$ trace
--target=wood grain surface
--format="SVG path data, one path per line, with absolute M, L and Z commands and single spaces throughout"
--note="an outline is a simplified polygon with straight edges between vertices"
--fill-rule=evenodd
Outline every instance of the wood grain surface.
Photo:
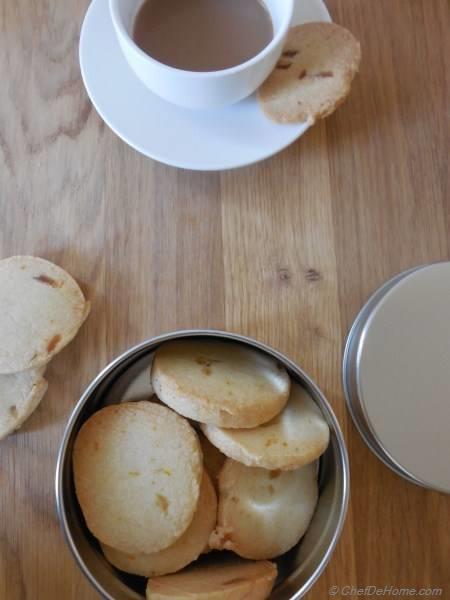
M 105 363 L 132 345 L 156 334 L 180 328 L 213 327 L 248 334 L 277 348 L 301 364 L 324 389 L 343 427 L 351 459 L 351 502 L 345 529 L 333 560 L 307 599 L 327 599 L 330 586 L 359 585 L 443 588 L 442 598 L 450 598 L 450 497 L 412 486 L 393 474 L 370 454 L 355 430 L 344 407 L 340 366 L 344 337 L 361 304 L 385 279 L 413 265 L 450 258 L 449 127 L 450 13 L 448 0 L 327 0 L 334 20 L 352 30 L 362 43 L 363 64 L 349 99 L 332 117 L 311 129 L 301 140 L 276 157 L 255 166 L 232 172 L 204 174 L 172 169 L 143 158 L 114 136 L 97 116 L 82 87 L 77 59 L 79 30 L 88 1 L 2 0 L 0 6 L 0 257 L 23 253 L 43 256 L 63 266 L 78 279 L 93 305 L 92 313 L 76 340 L 48 366 L 49 391 L 41 406 L 18 433 L 0 443 L 0 600 L 88 600 L 98 597 L 78 569 L 64 541 L 56 517 L 53 484 L 57 448 L 68 416 L 83 389 Z

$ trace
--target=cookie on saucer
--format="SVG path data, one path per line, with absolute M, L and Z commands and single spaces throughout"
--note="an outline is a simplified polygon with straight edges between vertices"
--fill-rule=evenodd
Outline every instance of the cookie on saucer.
M 350 91 L 352 81 L 359 68 L 361 56 L 360 44 L 348 30 L 334 23 L 320 22 L 312 22 L 293 27 L 288 35 L 284 50 L 274 70 L 258 91 L 258 98 L 263 112 L 272 120 L 279 123 L 288 123 L 305 122 L 311 125 L 318 120 L 331 114 L 345 99 Z

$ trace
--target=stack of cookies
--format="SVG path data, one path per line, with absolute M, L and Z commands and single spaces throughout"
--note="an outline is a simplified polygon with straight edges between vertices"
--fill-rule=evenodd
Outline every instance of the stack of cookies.
M 73 461 L 76 493 L 88 528 L 97 538 L 108 561 L 123 572 L 148 577 L 147 598 L 268 598 L 277 576 L 277 566 L 270 561 L 291 549 L 303 536 L 313 515 L 318 498 L 317 461 L 329 443 L 329 429 L 319 409 L 303 387 L 291 380 L 286 370 L 271 357 L 245 345 L 213 339 L 185 339 L 164 344 L 155 352 L 150 378 L 157 398 L 108 406 L 97 412 L 81 427 L 74 446 Z M 213 550 L 228 550 L 234 553 L 213 553 L 209 560 L 190 565 L 202 555 Z
M 0 333 L 1 337 L 0 356 L 0 440 L 19 428 L 39 404 L 47 389 L 47 384 L 44 374 L 47 363 L 73 339 L 89 312 L 90 306 L 74 279 L 63 269 L 43 259 L 29 256 L 16 256 L 0 261 Z

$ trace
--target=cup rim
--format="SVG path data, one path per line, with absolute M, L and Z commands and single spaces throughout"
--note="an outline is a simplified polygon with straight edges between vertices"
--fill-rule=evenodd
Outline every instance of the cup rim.
M 90 383 L 73 409 L 65 428 L 59 448 L 54 482 L 57 514 L 66 541 L 81 570 L 96 590 L 106 598 L 112 599 L 86 565 L 73 538 L 67 518 L 64 496 L 64 475 L 69 441 L 79 416 L 95 391 L 107 377 L 129 358 L 148 348 L 176 339 L 191 337 L 225 338 L 255 348 L 276 358 L 295 373 L 310 389 L 331 423 L 336 437 L 340 470 L 342 477 L 342 488 L 339 500 L 338 519 L 335 525 L 330 542 L 314 571 L 301 587 L 291 596 L 291 600 L 298 600 L 311 589 L 322 574 L 334 551 L 343 529 L 348 509 L 350 489 L 350 474 L 348 454 L 343 434 L 333 409 L 319 387 L 299 365 L 281 352 L 262 342 L 250 337 L 226 331 L 213 329 L 188 329 L 169 332 L 152 337 L 130 348 L 110 362 Z
M 179 69 L 156 60 L 142 50 L 134 41 L 123 24 L 119 14 L 118 4 L 121 0 L 109 0 L 109 11 L 112 22 L 117 35 L 121 36 L 131 47 L 136 54 L 143 60 L 149 64 L 156 66 L 170 73 L 186 75 L 196 79 L 204 79 L 214 77 L 219 77 L 236 74 L 249 68 L 258 63 L 273 51 L 288 32 L 292 21 L 295 0 L 281 0 L 287 6 L 286 13 L 281 24 L 277 32 L 267 46 L 266 46 L 257 54 L 248 60 L 233 67 L 215 71 L 194 71 Z

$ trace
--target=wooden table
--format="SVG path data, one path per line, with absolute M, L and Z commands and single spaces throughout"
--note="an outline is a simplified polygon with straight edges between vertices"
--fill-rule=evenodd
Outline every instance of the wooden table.
M 448 0 L 328 0 L 333 19 L 351 29 L 363 43 L 362 71 L 346 104 L 282 154 L 261 164 L 231 172 L 207 174 L 182 171 L 160 165 L 137 154 L 112 134 L 95 113 L 82 87 L 77 59 L 78 34 L 88 1 L 2 0 L 0 11 L 0 257 L 25 253 L 43 256 L 65 267 L 80 281 L 94 308 L 76 340 L 48 368 L 49 391 L 41 406 L 20 431 L 0 444 L 0 600 L 87 600 L 97 597 L 78 569 L 63 540 L 55 512 L 53 482 L 57 449 L 68 415 L 88 382 L 107 362 L 133 344 L 160 333 L 181 328 L 214 327 L 247 334 L 276 347 L 302 365 L 325 391 L 343 427 L 351 459 L 352 495 L 345 531 L 329 566 L 308 599 L 327 599 L 329 586 L 360 585 L 443 588 L 442 598 L 450 598 L 450 497 L 416 487 L 395 476 L 370 453 L 355 430 L 344 406 L 340 366 L 344 337 L 361 304 L 385 279 L 413 265 L 450 258 L 449 132 L 450 14 Z

